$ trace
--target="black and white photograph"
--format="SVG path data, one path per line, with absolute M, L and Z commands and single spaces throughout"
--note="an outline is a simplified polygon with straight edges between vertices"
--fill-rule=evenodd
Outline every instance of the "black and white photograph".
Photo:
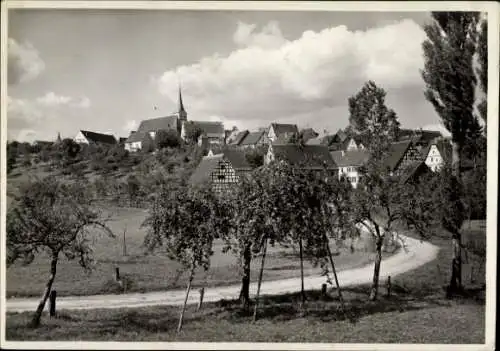
M 202 349 L 495 350 L 498 147 L 499 7 L 497 2 L 438 2 L 108 1 L 6 1 L 2 2 L 1 189 L 1 347 L 10 349 L 69 348 L 106 349 Z

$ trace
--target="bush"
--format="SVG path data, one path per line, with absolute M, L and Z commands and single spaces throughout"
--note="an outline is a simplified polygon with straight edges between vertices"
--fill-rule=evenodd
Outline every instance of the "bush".
M 180 146 L 181 142 L 180 138 L 177 132 L 178 131 L 170 130 L 160 130 L 156 133 L 155 140 L 155 145 L 157 149 L 161 149 L 170 147 L 171 148 L 176 148 Z

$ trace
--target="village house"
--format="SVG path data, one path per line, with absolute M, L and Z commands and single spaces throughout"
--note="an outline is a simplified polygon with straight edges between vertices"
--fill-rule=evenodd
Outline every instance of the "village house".
M 406 141 L 410 140 L 413 144 L 419 151 L 427 147 L 431 143 L 435 142 L 443 138 L 442 132 L 437 131 L 418 129 L 412 130 L 414 129 L 400 129 L 398 139 L 400 141 Z
M 452 151 L 451 144 L 444 140 L 432 142 L 432 143 L 422 151 L 422 156 L 424 157 L 425 163 L 431 171 L 436 172 L 441 168 L 445 161 L 450 160 Z
M 348 151 L 341 150 L 337 151 L 330 151 L 331 156 L 338 168 L 338 174 L 339 180 L 343 177 L 347 179 L 351 184 L 355 188 L 356 188 L 362 176 L 360 171 L 360 167 L 364 165 L 368 161 L 370 157 L 370 153 L 366 150 L 350 150 Z
M 117 141 L 114 136 L 110 134 L 106 134 L 83 130 L 80 130 L 76 136 L 75 135 L 74 141 L 79 144 L 94 145 L 103 145 L 101 144 L 109 145 L 113 145 L 117 143 Z
M 283 161 L 295 167 L 308 170 L 326 170 L 333 175 L 337 175 L 337 166 L 331 156 L 327 147 L 322 145 L 301 145 L 287 143 L 289 144 L 270 144 L 267 152 L 264 158 L 264 164 L 267 165 L 275 161 Z
M 424 160 L 421 154 L 413 144 L 411 140 L 403 141 L 392 143 L 389 148 L 387 157 L 384 159 L 383 163 L 388 169 L 390 175 L 395 175 L 399 174 L 402 170 L 410 166 L 413 166 L 417 163 L 423 163 Z
M 184 141 L 188 141 L 190 133 L 195 129 L 199 129 L 200 133 L 197 142 L 199 146 L 206 147 L 210 145 L 224 145 L 225 139 L 225 132 L 224 127 L 222 122 L 204 121 L 188 121 L 182 124 L 181 137 Z
M 268 139 L 272 142 L 285 142 L 294 135 L 298 135 L 299 131 L 297 125 L 293 124 L 289 124 L 271 123 L 267 135 Z
M 239 146 L 241 143 L 249 133 L 249 131 L 248 130 L 244 130 L 239 132 L 232 138 L 227 143 L 228 146 Z
M 229 189 L 231 185 L 238 183 L 241 177 L 250 172 L 252 168 L 247 161 L 245 155 L 242 151 L 234 149 L 223 148 L 220 153 L 215 154 L 211 153 L 208 155 L 203 157 L 190 179 L 190 183 L 193 185 L 199 185 L 205 182 L 212 184 L 213 188 L 216 192 L 221 193 Z
M 240 143 L 239 146 L 241 148 L 246 149 L 248 148 L 253 149 L 261 145 L 265 145 L 265 131 L 261 130 L 262 131 L 253 132 L 249 132 Z

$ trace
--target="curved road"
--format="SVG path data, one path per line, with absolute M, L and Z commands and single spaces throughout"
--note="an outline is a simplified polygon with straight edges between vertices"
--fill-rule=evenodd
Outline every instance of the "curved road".
M 166 291 L 143 293 L 131 293 L 116 295 L 70 296 L 57 298 L 57 309 L 85 309 L 108 308 L 140 307 L 156 305 L 182 305 L 185 297 L 185 290 Z M 386 279 L 389 275 L 393 277 L 397 275 L 411 270 L 433 260 L 437 255 L 439 248 L 427 242 L 417 240 L 412 238 L 400 236 L 403 240 L 407 250 L 402 249 L 397 253 L 383 260 L 381 265 L 380 280 Z M 373 264 L 369 264 L 360 268 L 346 270 L 338 272 L 339 284 L 343 287 L 364 284 L 371 282 L 373 273 Z M 261 289 L 261 295 L 276 295 L 300 291 L 300 277 L 280 280 L 262 282 Z M 205 289 L 204 302 L 213 302 L 223 299 L 233 299 L 238 297 L 240 289 L 239 285 L 224 286 Z M 39 300 L 31 298 L 14 298 L 7 300 L 7 312 L 15 312 L 32 311 L 36 309 Z M 325 281 L 325 277 L 319 276 L 309 276 L 304 278 L 305 290 L 319 289 Z M 199 294 L 195 292 L 189 295 L 188 304 L 198 303 Z M 250 294 L 256 295 L 257 283 L 251 283 L 250 288 Z

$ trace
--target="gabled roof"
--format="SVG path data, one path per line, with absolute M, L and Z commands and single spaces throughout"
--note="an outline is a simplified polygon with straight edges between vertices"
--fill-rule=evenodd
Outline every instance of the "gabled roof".
M 330 153 L 334 161 L 338 167 L 359 166 L 363 165 L 369 160 L 370 156 L 369 151 L 365 150 L 353 150 L 351 151 L 331 151 Z
M 84 135 L 86 139 L 95 143 L 116 144 L 116 140 L 114 136 L 109 134 L 98 133 L 90 131 L 80 130 L 80 132 Z
M 252 132 L 248 133 L 244 139 L 242 141 L 240 145 L 256 145 L 260 140 L 264 134 L 266 132 L 262 131 L 258 131 L 256 132 Z
M 230 145 L 240 145 L 245 138 L 246 138 L 249 133 L 248 129 L 243 131 L 239 132 L 230 143 L 227 144 Z
M 383 162 L 385 166 L 386 166 L 391 170 L 389 171 L 394 171 L 400 162 L 403 158 L 405 154 L 408 149 L 413 143 L 409 140 L 405 141 L 397 142 L 391 144 L 387 153 L 387 155 Z
M 135 131 L 137 132 L 131 132 L 130 136 L 126 139 L 125 143 L 141 142 L 147 139 L 151 139 L 149 132 L 139 131 Z
M 190 179 L 191 184 L 198 184 L 211 179 L 210 174 L 216 170 L 220 162 L 224 160 L 228 161 L 237 174 L 238 173 L 252 170 L 246 159 L 245 155 L 242 151 L 234 149 L 223 148 L 221 153 L 216 154 L 212 156 L 204 156 L 201 161 L 192 175 Z
M 188 121 L 184 123 L 185 132 L 188 132 L 192 128 L 196 126 L 200 128 L 203 136 L 212 137 L 224 137 L 225 133 L 223 123 L 216 121 L 217 122 L 209 121 Z
M 339 141 L 343 142 L 348 136 L 343 130 L 339 129 L 336 134 L 335 136 L 339 139 Z
M 424 174 L 430 170 L 424 161 L 414 161 L 408 165 L 402 170 L 401 177 L 401 181 L 405 183 L 409 181 L 410 180 L 414 180 L 420 176 Z
M 141 122 L 136 132 L 148 132 L 162 130 L 177 129 L 178 117 L 177 115 L 172 115 L 170 116 L 160 117 L 156 118 L 148 119 L 141 121 Z
M 309 169 L 322 169 L 326 167 L 329 168 L 336 168 L 335 163 L 331 156 L 327 147 L 322 145 L 303 145 L 303 146 L 295 144 L 272 144 L 272 150 L 277 160 L 282 160 L 294 165 Z
M 278 137 L 283 134 L 288 133 L 297 133 L 298 135 L 298 128 L 296 124 L 285 124 L 275 123 L 271 123 L 271 125 L 277 137 Z

